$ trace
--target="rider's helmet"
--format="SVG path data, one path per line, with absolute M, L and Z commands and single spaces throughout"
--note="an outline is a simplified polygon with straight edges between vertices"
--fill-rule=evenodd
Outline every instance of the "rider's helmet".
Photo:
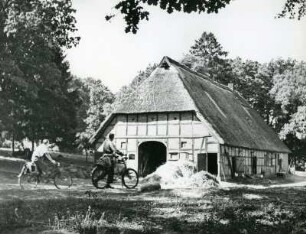
M 43 144 L 48 145 L 49 144 L 49 140 L 48 139 L 44 139 L 42 142 Z

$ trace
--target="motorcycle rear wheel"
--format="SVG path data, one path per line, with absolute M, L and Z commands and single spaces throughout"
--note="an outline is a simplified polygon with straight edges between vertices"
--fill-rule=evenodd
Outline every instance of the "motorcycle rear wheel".
M 96 188 L 101 189 L 105 188 L 105 187 L 107 184 L 107 173 L 105 169 L 104 170 L 101 166 L 97 166 L 93 168 L 91 175 L 92 183 Z

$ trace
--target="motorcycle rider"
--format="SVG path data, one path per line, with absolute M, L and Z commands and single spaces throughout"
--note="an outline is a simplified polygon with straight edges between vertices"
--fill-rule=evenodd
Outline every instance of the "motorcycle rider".
M 103 151 L 103 158 L 102 162 L 103 166 L 106 170 L 107 176 L 107 183 L 105 187 L 106 188 L 113 188 L 110 184 L 113 182 L 114 172 L 116 158 L 119 158 L 120 160 L 120 156 L 123 156 L 123 153 L 117 149 L 113 141 L 115 136 L 113 133 L 110 133 L 108 139 L 106 139 L 103 143 L 102 147 Z

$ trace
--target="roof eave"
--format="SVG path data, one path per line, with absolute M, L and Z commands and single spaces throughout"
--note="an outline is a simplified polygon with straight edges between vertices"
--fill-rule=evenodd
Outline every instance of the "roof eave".
M 113 113 L 111 113 L 111 114 L 107 116 L 103 122 L 102 122 L 100 126 L 97 130 L 89 140 L 89 144 L 91 145 L 95 144 L 96 140 L 98 140 L 100 133 L 105 127 L 112 119 L 115 114 Z

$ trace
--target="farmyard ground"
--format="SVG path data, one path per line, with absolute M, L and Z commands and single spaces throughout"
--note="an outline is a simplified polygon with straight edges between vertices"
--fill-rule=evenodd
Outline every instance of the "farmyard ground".
M 283 187 L 245 186 L 206 190 L 200 189 L 189 189 L 163 190 L 146 193 L 140 193 L 136 190 L 127 190 L 116 183 L 114 190 L 95 190 L 91 185 L 89 180 L 75 179 L 73 187 L 69 190 L 57 190 L 53 185 L 44 185 L 37 189 L 29 191 L 20 190 L 16 182 L 16 173 L 0 173 L 1 182 L 0 187 L 0 229 L 2 233 L 70 233 L 90 233 L 90 227 L 97 227 L 97 233 L 223 233 L 306 233 L 306 187 L 304 182 L 300 182 L 297 187 L 282 185 Z

